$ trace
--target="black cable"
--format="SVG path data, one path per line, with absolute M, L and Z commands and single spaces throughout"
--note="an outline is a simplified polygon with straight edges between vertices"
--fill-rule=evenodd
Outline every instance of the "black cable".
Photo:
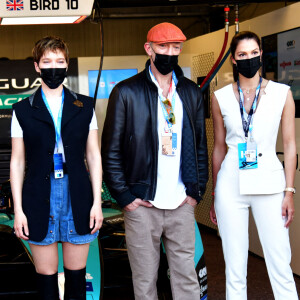
M 104 18 L 100 17 L 100 33 L 101 47 L 100 51 L 101 49 L 100 63 L 98 75 L 96 85 L 94 97 L 94 110 L 96 106 L 97 95 L 99 86 L 99 85 L 102 69 L 103 64 L 104 52 L 104 36 L 103 23 L 103 19 Z

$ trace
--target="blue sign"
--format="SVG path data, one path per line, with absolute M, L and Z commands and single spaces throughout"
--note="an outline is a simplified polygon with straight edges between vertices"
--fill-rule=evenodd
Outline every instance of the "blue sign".
M 138 69 L 116 69 L 114 70 L 102 70 L 100 80 L 97 96 L 97 99 L 107 99 L 115 85 L 119 82 L 133 76 L 138 73 Z M 94 95 L 96 87 L 98 72 L 97 70 L 90 70 L 89 72 L 88 70 L 89 90 L 89 95 L 90 97 L 94 97 Z

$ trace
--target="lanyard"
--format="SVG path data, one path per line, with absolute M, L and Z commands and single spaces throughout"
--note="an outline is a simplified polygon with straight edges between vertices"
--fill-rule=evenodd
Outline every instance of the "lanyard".
M 62 101 L 60 109 L 58 115 L 57 120 L 55 120 L 49 105 L 46 97 L 43 91 L 44 90 L 41 90 L 42 94 L 42 97 L 45 104 L 53 120 L 54 125 L 56 134 L 56 145 L 60 139 L 61 133 L 61 128 L 62 112 L 64 101 L 64 90 L 62 90 Z
M 257 106 L 257 102 L 260 92 L 262 77 L 260 77 L 259 85 L 257 86 L 256 90 L 256 94 L 254 99 L 250 110 L 248 115 L 247 113 L 244 106 L 244 96 L 239 84 L 239 80 L 237 80 L 237 84 L 239 93 L 239 98 L 240 110 L 243 128 L 245 135 L 246 141 L 248 137 L 248 133 L 250 130 L 250 134 L 251 134 L 253 127 L 253 114 L 255 111 Z
M 170 85 L 168 97 L 172 92 L 172 90 L 173 90 L 171 106 L 174 114 L 175 105 L 176 91 L 176 86 L 178 81 L 176 77 L 174 70 L 172 73 L 172 80 Z M 167 122 L 168 126 L 168 128 L 171 128 L 173 124 L 169 121 L 169 115 L 163 102 L 167 99 L 162 95 L 162 90 L 161 92 L 159 88 L 158 91 L 158 92 L 161 105 L 164 117 Z M 149 70 L 151 77 L 155 84 L 159 87 L 159 85 L 151 70 L 151 68 L 149 65 Z M 174 80 L 174 89 L 172 88 L 172 84 Z

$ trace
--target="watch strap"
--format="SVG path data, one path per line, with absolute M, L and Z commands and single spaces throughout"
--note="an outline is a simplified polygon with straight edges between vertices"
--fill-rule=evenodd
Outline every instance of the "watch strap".
M 286 192 L 292 192 L 294 195 L 296 193 L 296 189 L 292 187 L 287 187 L 283 190 Z

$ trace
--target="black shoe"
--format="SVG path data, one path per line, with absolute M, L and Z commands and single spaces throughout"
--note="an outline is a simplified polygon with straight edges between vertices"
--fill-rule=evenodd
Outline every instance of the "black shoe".
M 80 270 L 69 270 L 65 268 L 64 269 L 65 281 L 65 285 L 64 300 L 86 300 L 86 278 L 85 280 L 86 272 L 86 268 L 84 268 Z
M 52 275 L 46 275 L 37 273 L 37 287 L 39 295 L 40 300 L 59 300 L 58 281 L 58 274 L 56 273 Z

